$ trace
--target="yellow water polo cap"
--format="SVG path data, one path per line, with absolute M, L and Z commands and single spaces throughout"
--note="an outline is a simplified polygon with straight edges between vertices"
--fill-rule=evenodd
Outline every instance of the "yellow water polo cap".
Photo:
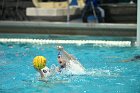
M 33 60 L 33 65 L 35 69 L 40 70 L 46 66 L 46 58 L 43 56 L 36 56 Z

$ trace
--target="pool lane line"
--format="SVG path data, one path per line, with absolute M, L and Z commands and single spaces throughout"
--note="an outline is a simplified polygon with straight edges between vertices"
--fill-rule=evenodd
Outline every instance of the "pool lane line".
M 0 38 L 0 42 L 7 43 L 7 42 L 20 43 L 25 43 L 40 44 L 78 44 L 76 45 L 88 44 L 101 45 L 106 46 L 104 45 L 109 46 L 131 46 L 131 41 L 113 41 L 99 40 L 56 40 L 42 39 L 22 39 L 16 38 L 18 39 L 14 38 Z

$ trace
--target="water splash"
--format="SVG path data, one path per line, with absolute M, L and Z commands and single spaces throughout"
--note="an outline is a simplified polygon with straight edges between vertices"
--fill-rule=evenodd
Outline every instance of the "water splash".
M 90 70 L 90 69 L 86 71 L 86 75 L 91 76 L 104 77 L 115 77 L 119 76 L 119 74 L 109 70 L 95 69 Z

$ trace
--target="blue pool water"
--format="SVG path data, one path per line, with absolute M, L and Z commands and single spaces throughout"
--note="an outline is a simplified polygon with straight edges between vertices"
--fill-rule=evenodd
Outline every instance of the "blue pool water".
M 136 55 L 140 54 L 140 48 L 136 47 L 127 47 L 105 46 L 101 46 L 89 44 L 80 45 L 74 44 L 61 44 L 65 49 L 66 50 L 77 58 L 86 69 L 86 74 L 80 75 L 82 74 L 76 75 L 56 75 L 52 78 L 50 80 L 48 83 L 38 81 L 38 75 L 34 68 L 33 69 L 32 62 L 33 58 L 38 55 L 41 55 L 46 57 L 48 61 L 47 65 L 48 65 L 49 68 L 52 64 L 54 64 L 58 65 L 57 60 L 57 51 L 56 46 L 59 44 L 41 44 L 19 43 L 9 43 L 11 42 L 6 43 L 0 42 L 0 93 L 11 93 L 15 92 L 20 93 L 140 93 L 140 60 L 137 60 L 133 62 L 124 62 L 122 61 L 127 59 L 132 58 Z M 59 36 L 56 38 L 59 39 Z

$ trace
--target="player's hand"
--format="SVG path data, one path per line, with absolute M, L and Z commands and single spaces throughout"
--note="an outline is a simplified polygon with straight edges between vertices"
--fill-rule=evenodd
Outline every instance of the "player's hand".
M 57 46 L 57 49 L 61 51 L 63 50 L 63 47 L 61 46 Z

